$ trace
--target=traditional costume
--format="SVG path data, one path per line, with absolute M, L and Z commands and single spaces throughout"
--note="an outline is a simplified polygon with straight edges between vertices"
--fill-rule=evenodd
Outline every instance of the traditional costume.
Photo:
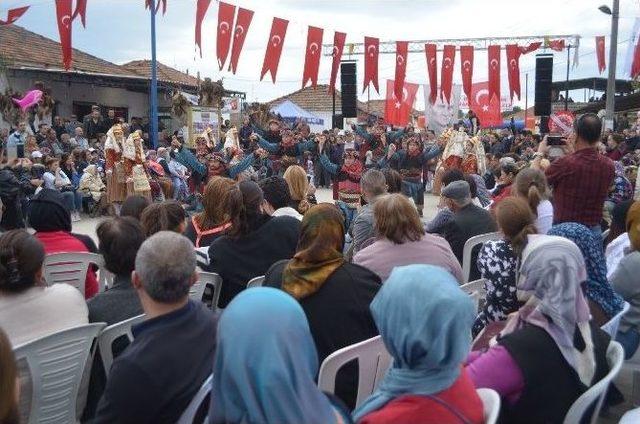
M 207 183 L 212 177 L 219 176 L 234 179 L 252 167 L 257 155 L 255 152 L 241 159 L 232 159 L 232 163 L 230 166 L 224 154 L 220 152 L 215 152 L 207 158 Z M 242 152 L 239 148 L 233 158 L 239 157 L 237 152 Z
M 127 195 L 126 180 L 126 174 L 124 168 L 124 164 L 122 160 L 122 146 L 124 142 L 124 135 L 122 127 L 117 123 L 107 132 L 107 136 L 104 148 L 105 154 L 105 167 L 107 183 L 107 201 L 110 203 L 120 203 L 124 201 Z
M 363 171 L 363 166 L 358 153 L 354 148 L 346 148 L 343 154 L 343 160 L 341 165 L 334 164 L 323 151 L 320 156 L 320 162 L 323 168 L 332 175 L 334 179 L 334 183 L 338 188 L 338 199 L 336 203 L 345 216 L 345 228 L 348 229 L 352 221 L 355 217 L 358 209 L 361 204 L 361 192 L 360 181 Z M 347 158 L 353 159 L 349 165 L 344 163 Z
M 272 175 L 283 175 L 285 171 L 289 166 L 298 164 L 298 157 L 302 156 L 304 152 L 308 151 L 315 147 L 315 143 L 313 140 L 303 141 L 297 141 L 294 136 L 292 130 L 284 130 L 282 133 L 282 140 L 278 143 L 272 143 L 258 135 L 258 145 L 271 154 L 270 158 L 271 162 Z
M 127 195 L 140 195 L 151 199 L 151 189 L 144 165 L 145 163 L 144 149 L 142 143 L 142 138 L 139 131 L 135 131 L 124 141 L 122 155 L 124 164 L 124 168 L 126 176 L 126 181 Z
M 386 147 L 385 143 L 382 139 L 383 130 L 376 126 L 374 133 L 370 133 L 357 126 L 354 126 L 354 132 L 361 137 L 365 141 L 360 146 L 359 153 L 360 151 L 360 157 L 366 157 L 367 151 L 371 151 L 373 155 L 373 160 L 375 164 L 384 157 Z
M 462 170 L 462 162 L 465 155 L 465 142 L 468 138 L 468 135 L 463 131 L 457 131 L 452 128 L 447 128 L 440 136 L 441 140 L 446 144 L 441 159 L 436 168 L 432 193 L 439 196 L 441 189 L 441 182 L 444 172 L 449 169 L 457 169 Z

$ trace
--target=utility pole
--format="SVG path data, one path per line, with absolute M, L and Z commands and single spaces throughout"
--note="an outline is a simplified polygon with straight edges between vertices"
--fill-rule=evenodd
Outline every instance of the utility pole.
M 568 109 L 568 99 L 569 85 L 570 63 L 570 54 L 571 48 L 570 44 L 567 48 L 567 59 L 566 76 L 565 97 L 564 106 L 564 110 L 567 111 Z
M 150 132 L 149 136 L 151 145 L 153 149 L 157 149 L 158 125 L 157 89 L 157 73 L 156 50 L 156 24 L 155 20 L 156 10 L 156 0 L 152 0 L 150 5 L 151 25 L 151 81 L 150 104 Z
M 611 24 L 610 47 L 608 76 L 606 93 L 605 128 L 609 128 L 613 129 L 614 116 L 615 94 L 616 65 L 617 49 L 619 10 L 619 0 L 613 0 L 613 9 L 611 15 Z

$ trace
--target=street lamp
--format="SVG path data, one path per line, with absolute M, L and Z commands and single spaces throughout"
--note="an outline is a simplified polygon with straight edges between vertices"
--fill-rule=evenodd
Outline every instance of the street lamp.
M 606 5 L 602 5 L 598 8 L 601 12 L 611 16 L 611 27 L 608 76 L 606 94 L 605 119 L 605 129 L 613 129 L 615 97 L 615 89 L 617 45 L 619 10 L 619 0 L 613 0 L 613 10 Z

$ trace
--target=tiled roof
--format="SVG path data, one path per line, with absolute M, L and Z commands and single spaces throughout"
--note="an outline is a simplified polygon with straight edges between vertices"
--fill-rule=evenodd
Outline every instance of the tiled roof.
M 303 109 L 311 112 L 324 111 L 331 112 L 333 107 L 333 96 L 328 93 L 328 85 L 326 84 L 316 85 L 316 88 L 306 87 L 302 89 L 275 99 L 268 102 L 269 105 L 276 105 L 285 100 L 290 100 Z M 336 90 L 336 110 L 338 114 L 341 107 L 341 94 L 339 90 Z M 357 101 L 358 108 L 362 110 L 366 110 L 364 103 Z
M 195 87 L 199 85 L 198 79 L 195 77 L 187 74 L 158 62 L 157 63 L 157 76 L 158 80 L 171 83 L 175 83 Z M 147 60 L 136 60 L 123 64 L 122 67 L 136 74 L 149 79 L 151 78 L 151 61 Z
M 15 68 L 26 67 L 47 70 L 63 70 L 62 57 L 60 43 L 27 30 L 19 26 L 13 25 L 0 25 L 0 55 L 9 67 Z M 134 76 L 129 70 L 110 62 L 73 48 L 73 58 L 72 71 L 113 75 Z

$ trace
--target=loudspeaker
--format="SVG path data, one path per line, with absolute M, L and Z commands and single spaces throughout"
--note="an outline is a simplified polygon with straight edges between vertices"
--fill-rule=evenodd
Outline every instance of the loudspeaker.
M 343 129 L 343 122 L 344 122 L 342 114 L 334 114 L 332 118 L 332 128 L 336 128 Z
M 539 116 L 547 116 L 551 115 L 552 85 L 553 63 L 553 55 L 549 54 L 540 54 L 536 56 L 536 71 L 535 90 L 534 111 L 534 115 Z
M 357 117 L 357 84 L 356 79 L 357 75 L 355 62 L 346 62 L 341 64 L 340 68 L 341 70 L 341 112 L 343 118 L 353 118 Z

